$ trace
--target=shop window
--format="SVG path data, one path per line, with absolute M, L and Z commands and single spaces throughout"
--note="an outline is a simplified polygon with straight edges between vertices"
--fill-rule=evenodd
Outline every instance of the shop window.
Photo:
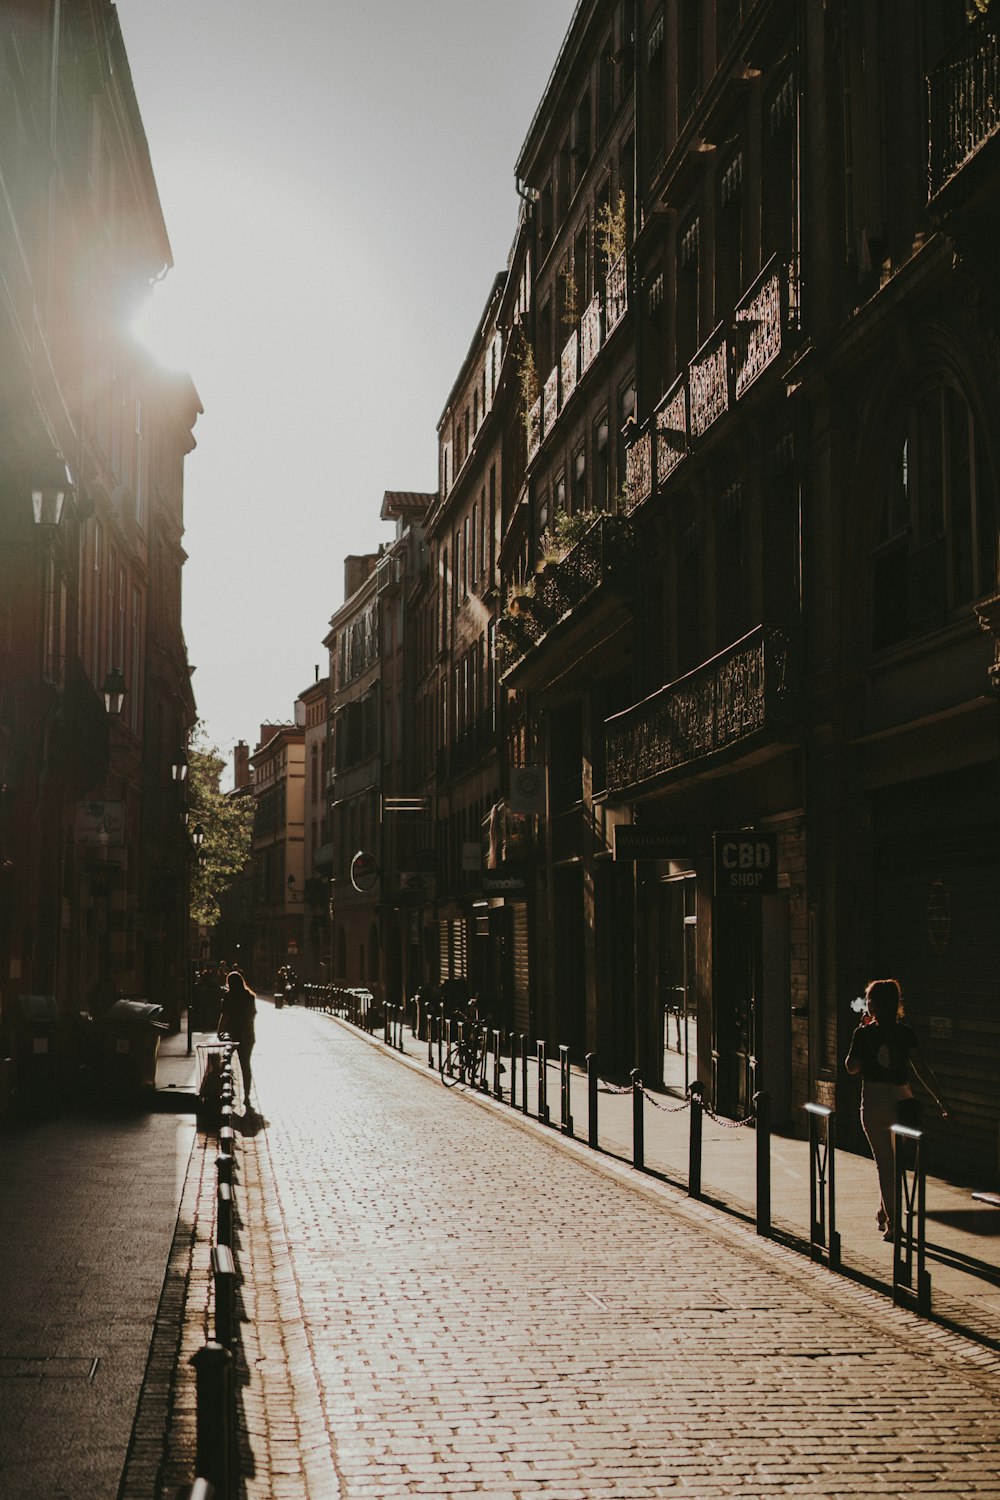
M 942 625 L 951 613 L 994 591 L 997 583 L 997 518 L 996 493 L 979 424 L 960 390 L 950 383 L 939 383 L 923 391 L 913 401 L 899 430 L 889 457 L 879 530 L 872 558 L 872 645 L 877 651 Z

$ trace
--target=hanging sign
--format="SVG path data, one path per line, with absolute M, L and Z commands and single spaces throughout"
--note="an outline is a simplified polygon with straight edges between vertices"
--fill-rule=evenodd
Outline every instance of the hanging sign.
M 752 830 L 731 831 L 716 831 L 714 838 L 714 886 L 716 894 L 777 894 L 777 835 L 756 832 Z

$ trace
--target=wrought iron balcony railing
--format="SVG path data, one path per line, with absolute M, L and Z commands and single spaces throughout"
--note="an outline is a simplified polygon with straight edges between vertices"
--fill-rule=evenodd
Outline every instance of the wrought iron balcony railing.
M 563 350 L 560 361 L 560 378 L 562 401 L 564 407 L 577 386 L 578 379 L 579 359 L 579 347 L 580 341 L 579 330 L 574 329 Z
M 541 397 L 538 397 L 526 414 L 527 456 L 529 462 L 538 452 L 541 441 L 541 429 L 542 407 Z
M 590 528 L 558 563 L 549 565 L 538 577 L 533 597 L 521 598 L 515 613 L 509 605 L 498 624 L 496 649 L 498 673 L 503 677 L 527 657 L 558 624 L 584 606 L 606 585 L 612 582 L 625 582 L 630 578 L 634 560 L 631 523 L 624 517 L 600 512 Z
M 547 437 L 553 429 L 559 414 L 559 367 L 555 366 L 550 373 L 545 382 L 543 390 L 543 437 Z
M 668 391 L 654 413 L 657 484 L 662 486 L 688 453 L 687 381 L 683 373 Z
M 958 43 L 927 78 L 929 125 L 928 194 L 932 198 L 970 161 L 986 142 L 1000 130 L 1000 20 L 995 9 L 969 25 Z
M 595 358 L 601 346 L 601 313 L 599 296 L 595 296 L 585 310 L 581 321 L 580 336 L 580 374 L 585 373 Z
M 610 336 L 615 327 L 620 323 L 628 308 L 627 265 L 627 257 L 624 252 L 610 267 L 606 279 L 606 295 L 605 300 L 606 316 L 605 320 L 606 336 Z
M 740 300 L 735 311 L 734 381 L 736 400 L 740 399 L 763 371 L 773 362 L 786 346 L 788 333 L 799 326 L 799 300 L 797 268 L 794 261 L 784 262 L 773 256 L 757 279 Z
M 653 482 L 653 441 L 650 426 L 646 423 L 636 434 L 626 450 L 626 513 L 630 514 L 652 494 Z
M 762 625 L 715 657 L 630 708 L 606 721 L 607 783 L 609 792 L 621 795 L 648 782 L 736 746 L 763 738 L 788 739 L 798 722 L 798 677 L 790 633 L 781 627 Z
M 688 369 L 688 382 L 690 413 L 690 430 L 693 437 L 701 437 L 711 425 L 728 411 L 730 406 L 730 371 L 729 348 L 725 324 L 720 324 L 701 347 Z

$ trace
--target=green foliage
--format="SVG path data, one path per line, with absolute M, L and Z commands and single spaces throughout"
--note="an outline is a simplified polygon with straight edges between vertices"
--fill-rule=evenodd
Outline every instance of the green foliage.
M 555 514 L 552 526 L 544 531 L 540 539 L 540 551 L 544 560 L 558 562 L 577 544 L 590 528 L 595 519 L 594 513 L 586 511 L 579 511 L 572 514 L 563 509 L 558 509 Z
M 518 335 L 519 341 L 517 359 L 522 409 L 526 416 L 539 396 L 539 385 L 533 349 L 519 330 Z
M 205 833 L 200 858 L 194 866 L 191 884 L 191 918 L 200 925 L 213 926 L 220 918 L 219 898 L 233 883 L 250 859 L 253 818 L 253 797 L 246 794 L 225 794 L 219 788 L 226 762 L 218 749 L 201 739 L 189 749 L 189 828 L 200 823 Z
M 624 253 L 626 247 L 627 227 L 627 207 L 625 193 L 621 191 L 614 209 L 609 203 L 600 205 L 596 221 L 596 227 L 601 239 L 601 248 L 605 257 L 607 271 Z

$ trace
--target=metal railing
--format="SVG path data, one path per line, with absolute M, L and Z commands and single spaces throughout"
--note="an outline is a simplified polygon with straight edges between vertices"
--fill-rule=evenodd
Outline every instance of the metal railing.
M 931 199 L 962 169 L 1000 128 L 1000 25 L 995 9 L 965 29 L 962 37 L 927 78 L 929 139 L 928 166 L 928 195 Z

